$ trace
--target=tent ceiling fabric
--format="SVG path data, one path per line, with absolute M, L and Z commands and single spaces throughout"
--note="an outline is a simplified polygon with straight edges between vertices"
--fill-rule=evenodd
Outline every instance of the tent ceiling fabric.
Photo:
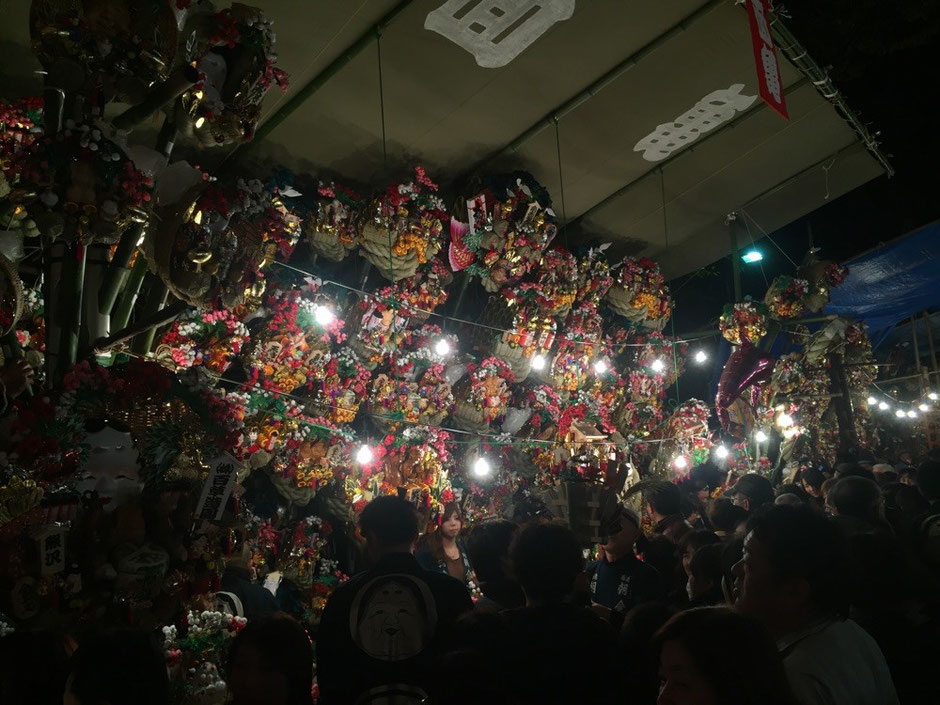
M 712 92 L 743 83 L 742 95 L 758 95 L 747 13 L 731 0 L 648 2 L 644 0 L 578 0 L 571 18 L 554 24 L 504 68 L 482 69 L 469 51 L 424 26 L 427 15 L 444 4 L 443 0 L 415 0 L 381 33 L 381 49 L 388 164 L 383 163 L 377 49 L 368 46 L 252 149 L 252 155 L 304 172 L 337 174 L 367 184 L 382 185 L 395 171 L 420 162 L 440 182 L 456 180 L 627 58 L 693 15 L 693 19 L 589 99 L 549 128 L 486 166 L 486 170 L 527 169 L 552 192 L 556 212 L 572 220 L 586 213 L 568 235 L 614 241 L 613 254 L 643 253 L 660 259 L 668 276 L 677 276 L 713 262 L 728 252 L 725 214 L 743 207 L 767 230 L 778 228 L 882 173 L 881 165 L 863 149 L 851 149 L 858 135 L 781 54 L 780 59 L 791 120 L 785 122 L 758 99 L 724 125 L 702 135 L 665 162 L 649 162 L 633 147 L 659 125 L 681 116 Z M 389 0 L 320 0 L 315 3 L 255 0 L 274 22 L 280 66 L 292 75 L 288 94 L 271 91 L 262 113 L 267 119 L 398 4 Z M 28 43 L 27 1 L 16 0 L 11 18 L 0 30 L 0 47 Z M 565 206 L 562 208 L 557 146 L 561 151 Z M 621 195 L 597 208 L 592 207 L 630 183 Z M 668 242 L 664 230 L 663 189 L 665 193 Z M 520 4 L 510 0 L 493 1 L 493 6 Z M 34 59 L 19 64 L 31 72 Z

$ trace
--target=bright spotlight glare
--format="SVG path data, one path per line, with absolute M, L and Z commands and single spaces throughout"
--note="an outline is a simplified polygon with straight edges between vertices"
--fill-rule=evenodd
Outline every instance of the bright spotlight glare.
M 660 373 L 664 371 L 665 367 L 665 363 L 659 359 L 655 359 L 651 364 L 651 369 L 655 372 Z
M 742 255 L 741 258 L 744 262 L 749 264 L 762 261 L 763 257 L 761 252 L 757 250 L 750 250 Z
M 370 463 L 373 459 L 373 454 L 371 449 L 366 445 L 361 445 L 356 454 L 356 461 L 360 464 L 366 464 Z
M 794 422 L 792 417 L 788 414 L 784 412 L 779 415 L 777 419 L 777 423 L 780 428 L 787 428 L 793 425 Z
M 716 449 L 716 457 L 722 460 L 727 458 L 729 454 L 728 449 L 723 445 L 719 445 Z
M 938 399 L 938 394 L 935 392 L 931 392 L 928 394 L 928 398 L 933 401 L 937 401 Z
M 767 434 L 762 430 L 758 430 L 755 435 L 755 439 L 758 443 L 762 443 L 768 440 Z
M 680 455 L 675 458 L 673 465 L 676 469 L 681 470 L 685 469 L 688 465 L 688 461 L 686 459 L 684 455 Z
M 702 364 L 707 361 L 708 357 L 705 351 L 700 350 L 696 352 L 694 359 L 696 363 Z
M 905 417 L 905 413 L 903 410 L 899 409 L 895 412 L 897 418 L 901 418 Z
M 889 405 L 884 401 L 883 401 L 878 404 L 878 408 L 883 411 L 887 410 L 889 409 Z
M 314 317 L 317 323 L 322 326 L 330 325 L 335 318 L 334 314 L 327 306 L 317 305 L 314 309 Z
M 491 474 L 491 469 L 490 465 L 486 459 L 482 457 L 478 457 L 475 461 L 472 469 L 475 476 L 481 478 L 487 477 Z
M 447 340 L 442 338 L 436 342 L 435 347 L 435 351 L 437 355 L 441 356 L 445 356 L 449 354 L 451 350 L 450 344 Z
M 608 368 L 607 363 L 603 360 L 599 360 L 594 363 L 594 371 L 600 375 L 605 373 Z
M 918 408 L 922 412 L 926 412 L 929 410 L 929 406 L 925 403 L 921 403 Z
M 877 399 L 873 396 L 869 396 L 867 401 L 869 405 L 874 405 L 877 403 Z
M 907 412 L 907 414 L 908 418 L 912 418 L 912 419 L 917 417 L 917 413 L 916 411 L 912 409 Z
M 540 355 L 535 355 L 531 361 L 531 365 L 532 369 L 537 370 L 543 370 L 546 366 L 546 360 L 544 356 Z

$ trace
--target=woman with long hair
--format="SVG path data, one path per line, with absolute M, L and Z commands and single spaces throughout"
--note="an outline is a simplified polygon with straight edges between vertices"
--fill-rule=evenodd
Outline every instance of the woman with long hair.
M 471 565 L 463 544 L 458 538 L 463 526 L 463 518 L 459 504 L 449 503 L 444 508 L 438 528 L 422 537 L 415 555 L 422 568 L 450 575 L 464 583 L 472 589 L 475 583 Z
M 655 638 L 655 644 L 658 648 L 660 687 L 657 705 L 795 705 L 782 661 L 771 636 L 759 622 L 726 608 L 706 607 L 678 613 L 660 629 Z

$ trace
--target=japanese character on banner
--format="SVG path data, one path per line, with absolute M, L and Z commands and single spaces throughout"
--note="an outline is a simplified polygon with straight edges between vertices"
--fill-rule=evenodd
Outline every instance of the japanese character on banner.
M 428 14 L 425 21 L 425 28 L 440 34 L 471 53 L 480 67 L 495 68 L 506 66 L 556 23 L 570 18 L 575 8 L 575 0 L 489 0 L 475 3 L 467 0 L 449 0 Z
M 196 517 L 203 519 L 217 520 L 221 518 L 233 488 L 240 464 L 227 453 L 214 459 L 210 464 L 210 471 L 205 481 L 196 512 Z
M 66 566 L 66 539 L 68 527 L 64 525 L 49 525 L 41 528 L 33 535 L 38 544 L 40 574 L 44 576 L 52 575 L 64 571 Z

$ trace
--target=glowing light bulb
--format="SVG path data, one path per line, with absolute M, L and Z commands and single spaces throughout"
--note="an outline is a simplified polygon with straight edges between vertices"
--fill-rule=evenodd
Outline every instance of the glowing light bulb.
M 333 322 L 335 316 L 329 308 L 318 304 L 314 309 L 314 317 L 317 323 L 322 326 L 326 326 Z
M 878 408 L 883 411 L 887 410 L 889 409 L 889 405 L 884 401 L 883 401 L 878 404 Z
M 445 356 L 449 354 L 451 350 L 450 344 L 447 340 L 442 338 L 436 342 L 435 347 L 435 351 L 437 355 L 441 356 Z
M 195 127 L 196 129 L 200 129 L 205 123 L 205 117 L 200 116 L 195 122 Z
M 902 418 L 905 416 L 905 412 L 903 410 L 899 409 L 895 412 L 897 418 Z
M 607 363 L 603 360 L 599 360 L 595 362 L 593 367 L 595 372 L 600 375 L 605 373 L 608 368 Z
M 793 425 L 794 422 L 792 417 L 788 414 L 784 412 L 779 415 L 777 419 L 777 425 L 781 428 L 787 428 Z
M 929 411 L 929 406 L 925 403 L 921 403 L 918 408 L 921 412 L 925 412 Z
M 481 478 L 488 477 L 491 473 L 491 466 L 485 458 L 479 456 L 474 463 L 472 469 L 474 475 Z
M 873 396 L 869 396 L 867 401 L 869 405 L 874 405 L 877 403 L 877 399 Z
M 768 440 L 767 434 L 762 430 L 758 430 L 755 435 L 755 439 L 758 443 L 762 443 Z
M 679 470 L 682 470 L 688 467 L 688 462 L 684 455 L 680 455 L 675 458 L 673 463 L 674 467 Z
M 917 417 L 917 413 L 916 411 L 912 409 L 907 412 L 907 417 L 912 419 Z
M 718 459 L 723 460 L 727 458 L 729 454 L 729 450 L 723 445 L 718 445 L 715 452 Z
M 367 464 L 371 462 L 374 458 L 372 450 L 366 445 L 361 445 L 357 451 L 356 456 L 356 461 L 360 464 Z
M 928 398 L 933 401 L 937 401 L 939 397 L 940 398 L 936 392 L 931 392 L 928 394 Z
M 706 351 L 700 350 L 696 352 L 694 358 L 695 362 L 701 364 L 707 361 L 708 357 Z
M 661 359 L 657 359 L 652 362 L 650 366 L 653 371 L 659 373 L 663 372 L 665 368 L 665 364 Z
M 531 365 L 532 369 L 537 370 L 543 370 L 546 366 L 546 360 L 544 356 L 540 355 L 535 355 L 531 361 Z

